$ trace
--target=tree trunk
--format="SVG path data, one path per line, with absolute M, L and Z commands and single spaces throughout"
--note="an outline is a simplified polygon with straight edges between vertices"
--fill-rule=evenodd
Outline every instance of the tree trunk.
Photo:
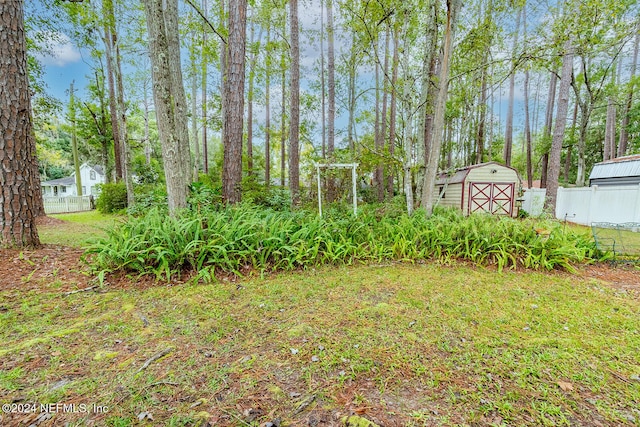
M 201 89 L 202 105 L 202 156 L 203 171 L 206 175 L 209 172 L 208 161 L 207 120 L 208 120 L 207 107 L 207 93 L 208 73 L 207 68 L 208 64 L 206 48 L 208 44 L 208 33 L 205 25 L 203 27 L 202 44 L 203 48 L 202 61 L 202 85 Z M 202 0 L 202 8 L 205 19 L 208 19 L 208 5 L 207 0 Z
M 223 133 L 224 158 L 223 169 L 223 198 L 226 203 L 232 204 L 241 202 L 242 161 L 243 126 L 244 120 L 244 101 L 246 30 L 246 24 L 247 0 L 238 0 L 229 3 L 228 29 L 229 33 L 227 48 L 227 65 L 224 82 L 224 110 Z
M 524 104 L 525 124 L 524 122 L 525 130 L 526 158 L 527 180 L 528 188 L 533 188 L 533 174 L 532 151 L 533 153 L 532 144 L 532 139 L 530 125 L 529 102 L 529 69 L 525 69 L 524 94 Z
M 335 145 L 335 115 L 336 111 L 335 90 L 335 52 L 334 31 L 333 4 L 333 0 L 326 0 L 327 18 L 327 39 L 328 43 L 327 62 L 327 89 L 328 95 L 327 104 L 327 155 L 332 162 L 333 160 Z M 331 202 L 335 200 L 336 196 L 335 180 L 329 175 L 327 182 L 327 199 Z
M 271 56 L 270 47 L 271 39 L 270 24 L 268 21 L 267 26 L 267 34 L 265 54 L 265 147 L 264 151 L 265 159 L 265 184 L 268 189 L 271 183 L 270 171 L 271 167 L 270 145 L 271 135 L 270 100 L 270 84 L 271 79 L 270 54 Z
M 80 165 L 77 141 L 76 122 L 76 112 L 74 90 L 74 81 L 71 81 L 69 92 L 70 96 L 70 101 L 69 105 L 70 119 L 72 127 L 72 151 L 74 166 L 75 179 L 76 189 L 76 193 L 78 197 L 83 195 L 81 178 L 80 171 Z
M 394 162 L 396 131 L 397 94 L 396 87 L 398 79 L 399 55 L 399 39 L 398 29 L 397 26 L 394 32 L 394 50 L 392 64 L 391 92 L 389 134 L 388 149 L 390 160 L 386 182 L 388 198 L 392 198 L 394 195 L 394 170 L 395 172 Z
M 635 84 L 634 83 L 636 71 L 640 41 L 640 32 L 637 32 L 635 37 L 633 58 L 631 66 L 630 77 L 628 85 L 627 101 L 622 112 L 622 118 L 617 155 L 619 157 L 625 156 L 627 152 L 628 142 L 629 113 L 631 109 L 633 101 L 634 89 Z
M 30 95 L 27 67 L 27 59 L 22 0 L 0 2 L 0 38 L 0 49 L 3 53 L 0 63 L 0 125 L 0 203 L 2 222 L 2 233 L 0 237 L 0 247 L 36 247 L 40 245 L 36 224 L 36 206 L 39 189 L 32 186 L 40 184 L 37 174 L 36 146 L 32 125 Z
M 293 207 L 299 206 L 300 202 L 299 169 L 299 133 L 300 111 L 300 67 L 299 63 L 300 59 L 299 42 L 298 0 L 290 0 L 290 21 L 291 43 L 291 63 L 290 68 L 291 72 L 290 91 L 290 117 L 289 150 L 289 185 Z
M 485 68 L 482 72 L 481 83 L 481 91 L 479 109 L 480 109 L 479 114 L 476 142 L 476 157 L 475 164 L 483 163 L 483 159 L 485 150 L 485 134 L 487 102 L 487 72 Z
M 573 147 L 575 139 L 575 135 L 577 127 L 577 123 L 579 104 L 578 102 L 575 102 L 572 120 L 572 124 L 570 138 L 571 141 L 568 145 L 566 154 L 565 158 L 564 171 L 563 173 L 565 182 L 568 183 L 570 179 L 569 178 L 572 160 L 572 155 Z
M 515 32 L 512 53 L 514 59 L 512 62 L 513 69 L 511 71 L 509 81 L 509 87 L 508 110 L 506 119 L 505 132 L 504 157 L 505 163 L 508 167 L 511 165 L 513 146 L 513 127 L 514 105 L 515 83 L 516 66 L 515 58 L 517 54 L 519 29 L 522 10 L 520 9 L 517 15 Z
M 378 152 L 380 146 L 381 132 L 382 134 L 381 125 L 380 100 L 380 65 L 378 60 L 376 59 L 375 68 L 375 81 L 374 85 L 375 95 L 375 112 L 374 135 L 374 151 Z M 382 185 L 382 168 L 379 161 L 374 171 L 373 178 L 373 185 L 377 193 L 378 202 L 381 199 L 380 192 Z M 374 42 L 373 48 L 377 53 L 379 46 L 379 42 L 376 38 Z M 376 58 L 380 55 L 375 53 Z
M 190 173 L 190 162 L 184 160 L 185 151 L 188 155 L 188 131 L 186 123 L 186 106 L 182 76 L 179 66 L 179 46 L 178 39 L 177 16 L 165 16 L 177 12 L 177 0 L 168 0 L 174 7 L 163 8 L 163 0 L 143 0 L 149 36 L 149 45 L 152 69 L 153 88 L 158 128 L 162 148 L 162 152 L 168 197 L 169 212 L 173 215 L 179 209 L 186 207 L 186 203 Z M 169 31 L 174 33 L 172 37 L 168 37 Z
M 605 128 L 604 149 L 604 153 L 603 160 L 609 160 L 615 158 L 616 149 L 615 142 L 615 131 L 616 109 L 613 97 L 609 96 L 607 104 L 606 121 Z
M 257 39 L 258 46 L 254 46 L 255 40 L 254 41 L 255 33 L 253 24 L 250 33 L 250 41 L 251 57 L 249 63 L 249 74 L 248 81 L 249 85 L 247 93 L 247 163 L 247 174 L 252 176 L 254 167 L 253 160 L 253 108 L 255 80 L 255 71 L 259 49 L 259 44 L 262 38 L 262 29 L 259 33 Z
M 198 113 L 197 104 L 198 82 L 198 78 L 199 76 L 197 71 L 196 56 L 193 50 L 195 48 L 196 38 L 196 31 L 194 30 L 192 34 L 192 50 L 191 54 L 192 60 L 191 67 L 192 65 L 191 88 L 191 134 L 194 144 L 193 178 L 191 179 L 195 182 L 199 181 L 200 161 L 200 142 L 198 132 Z
M 403 175 L 404 191 L 408 216 L 414 213 L 414 201 L 412 169 L 413 139 L 413 118 L 411 101 L 412 97 L 410 96 L 412 85 L 407 75 L 404 80 L 404 85 L 403 108 L 406 119 L 404 130 L 403 147 L 404 154 L 403 165 Z M 411 59 L 409 54 L 410 46 L 408 27 L 408 15 L 411 11 L 404 9 L 405 18 L 403 26 L 404 64 L 405 73 L 409 73 Z
M 444 137 L 446 103 L 448 91 L 450 60 L 453 46 L 453 35 L 454 29 L 457 19 L 457 14 L 460 4 L 460 0 L 447 0 L 447 16 L 443 44 L 441 65 L 438 77 L 438 89 L 433 128 L 433 136 L 426 166 L 424 180 L 422 199 L 422 205 L 427 216 L 433 215 L 434 197 L 436 177 L 438 172 L 438 163 Z
M 524 118 L 526 153 L 526 167 L 528 188 L 532 188 L 533 186 L 532 142 L 530 124 L 529 101 L 529 68 L 525 67 L 524 94 L 524 112 L 525 118 Z M 522 9 L 523 27 L 523 37 L 526 50 L 527 40 L 527 27 L 526 4 L 524 4 Z
M 437 77 L 437 53 L 438 49 L 437 38 L 438 31 L 437 18 L 438 14 L 438 1 L 430 1 L 429 10 L 427 14 L 428 20 L 425 33 L 425 50 L 422 72 L 422 77 L 420 103 L 423 107 L 420 110 L 420 114 L 419 135 L 417 147 L 417 154 L 419 169 L 416 179 L 416 196 L 420 202 L 423 194 L 424 176 L 431 144 L 436 95 L 437 93 L 435 82 Z
M 549 166 L 545 207 L 552 212 L 555 212 L 558 189 L 559 185 L 560 165 L 562 146 L 567 118 L 569 99 L 569 92 L 573 67 L 573 46 L 570 38 L 565 43 L 564 48 L 561 79 L 559 90 L 555 125 L 551 149 L 549 157 Z
M 149 80 L 145 77 L 143 84 L 144 97 L 143 101 L 144 111 L 144 148 L 145 162 L 147 166 L 151 166 L 151 158 L 152 150 L 150 136 L 150 104 L 148 96 L 148 86 Z
M 284 51 L 281 57 L 281 116 L 280 131 L 281 129 L 280 141 L 281 145 L 280 150 L 280 168 L 281 186 L 285 188 L 286 166 L 286 93 L 286 61 Z
M 385 33 L 385 42 L 384 61 L 382 77 L 383 77 L 382 100 L 380 123 L 380 130 L 378 143 L 376 145 L 376 151 L 380 159 L 377 170 L 379 180 L 377 184 L 377 190 L 378 202 L 383 202 L 385 195 L 385 169 L 387 169 L 384 164 L 386 160 L 384 153 L 385 142 L 387 138 L 387 134 L 388 116 L 387 112 L 388 104 L 389 81 L 388 77 L 389 73 L 389 58 L 391 33 L 388 27 Z
M 124 98 L 124 90 L 121 66 L 121 58 L 119 46 L 116 34 L 114 30 L 113 35 L 115 50 L 113 57 L 115 60 L 114 68 L 116 84 L 116 105 L 117 107 L 121 147 L 121 158 L 122 172 L 127 192 L 127 200 L 128 206 L 132 206 L 135 200 L 134 195 L 131 171 L 130 152 L 128 140 L 128 136 L 126 114 L 126 108 Z
M 109 92 L 109 105 L 112 133 L 114 152 L 115 180 L 117 182 L 121 181 L 123 177 L 123 172 L 121 160 L 121 145 L 117 106 L 116 88 L 114 75 L 115 74 L 113 56 L 113 28 L 116 24 L 109 19 L 114 15 L 110 12 L 112 9 L 112 0 L 104 0 L 103 5 L 103 13 L 106 18 L 105 24 L 104 35 L 107 80 Z
M 545 146 L 549 141 L 550 143 L 553 121 L 553 113 L 555 102 L 555 98 L 557 83 L 557 76 L 555 72 L 552 72 L 550 78 L 546 112 L 545 118 L 544 139 Z M 548 149 L 545 149 L 542 157 L 541 168 L 541 181 L 540 188 L 547 188 L 547 179 L 549 155 Z
M 356 155 L 356 146 L 354 138 L 356 103 L 356 73 L 357 69 L 356 60 L 356 34 L 355 30 L 352 30 L 348 76 L 348 122 L 347 137 L 349 146 L 351 151 L 354 156 Z
M 326 93 L 325 70 L 324 38 L 324 0 L 320 0 L 320 43 L 320 74 L 321 96 L 321 148 L 322 158 L 326 159 L 327 155 L 326 154 L 327 125 L 326 116 Z

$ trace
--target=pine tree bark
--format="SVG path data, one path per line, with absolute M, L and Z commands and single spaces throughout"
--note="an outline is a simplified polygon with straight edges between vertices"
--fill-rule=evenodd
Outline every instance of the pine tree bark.
M 298 5 L 298 0 L 290 0 L 290 21 L 291 43 L 291 57 L 290 108 L 289 151 L 289 187 L 291 195 L 292 206 L 297 207 L 300 203 L 299 164 L 299 133 L 300 111 L 300 59 L 299 36 Z
M 228 28 L 229 34 L 227 46 L 227 66 L 224 81 L 224 108 L 223 131 L 224 158 L 223 165 L 223 198 L 226 203 L 232 204 L 241 202 L 242 161 L 243 126 L 244 122 L 244 99 L 246 34 L 247 14 L 247 0 L 238 0 L 229 3 L 228 18 Z
M 559 184 L 561 153 L 567 118 L 569 99 L 569 91 L 572 78 L 573 66 L 573 46 L 570 38 L 565 43 L 564 47 L 561 80 L 559 89 L 555 124 L 551 149 L 549 157 L 549 166 L 545 207 L 552 212 L 555 212 Z
M 0 194 L 1 224 L 0 247 L 38 247 L 40 243 L 35 221 L 39 183 L 37 172 L 36 148 L 32 125 L 30 95 L 27 67 L 26 43 L 24 25 L 23 4 L 22 0 L 0 2 L 0 25 L 3 29 L 0 33 L 0 49 L 3 53 L 0 58 L 0 166 Z

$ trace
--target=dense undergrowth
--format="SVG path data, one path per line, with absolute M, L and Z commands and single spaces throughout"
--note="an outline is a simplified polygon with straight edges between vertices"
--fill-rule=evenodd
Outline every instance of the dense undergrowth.
M 239 274 L 247 270 L 262 271 L 290 270 L 327 264 L 337 265 L 364 262 L 437 260 L 442 261 L 465 260 L 481 265 L 495 265 L 500 269 L 518 266 L 535 269 L 572 268 L 572 264 L 589 260 L 594 254 L 595 248 L 589 236 L 564 227 L 555 221 L 544 222 L 483 215 L 464 216 L 453 210 L 439 210 L 428 218 L 420 210 L 411 216 L 395 211 L 365 206 L 356 217 L 339 210 L 330 211 L 323 219 L 308 211 L 285 212 L 247 205 L 197 213 L 188 211 L 171 218 L 164 211 L 152 210 L 142 217 L 131 217 L 106 232 L 107 236 L 94 242 L 87 251 L 95 268 L 103 273 L 117 270 L 143 274 L 153 274 L 159 279 L 167 279 L 186 270 L 197 271 L 202 278 L 211 278 L 215 271 Z M 536 232 L 542 227 L 546 233 Z

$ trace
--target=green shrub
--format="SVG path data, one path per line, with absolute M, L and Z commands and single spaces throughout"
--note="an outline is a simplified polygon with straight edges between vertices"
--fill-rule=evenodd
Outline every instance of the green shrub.
M 124 210 L 127 206 L 127 197 L 126 186 L 122 181 L 117 183 L 113 183 L 103 184 L 99 186 L 100 193 L 96 201 L 96 209 L 102 213 L 112 213 Z
M 154 208 L 157 208 L 164 211 L 168 211 L 166 187 L 163 185 L 138 185 L 134 186 L 134 196 L 135 201 L 132 206 L 127 207 L 127 214 L 135 216 L 140 216 L 145 214 Z
M 499 270 L 517 266 L 535 269 L 573 268 L 572 264 L 592 259 L 595 249 L 590 237 L 570 230 L 565 231 L 560 223 L 549 221 L 543 223 L 488 215 L 473 215 L 465 218 L 457 211 L 439 209 L 429 218 L 420 210 L 410 217 L 391 208 L 391 214 L 381 216 L 378 208 L 363 208 L 356 217 L 333 210 L 323 218 L 310 211 L 286 212 L 243 204 L 239 206 L 198 213 L 186 211 L 174 217 L 168 217 L 165 212 L 156 209 L 139 218 L 133 218 L 109 232 L 108 237 L 95 243 L 88 251 L 96 268 L 105 271 L 121 269 L 141 273 L 149 273 L 168 279 L 186 269 L 198 271 L 219 270 L 238 274 L 248 268 L 264 271 L 288 270 L 327 264 L 350 264 L 357 262 L 396 260 L 416 261 L 429 259 L 442 261 L 467 260 L 480 265 L 496 265 Z M 539 236 L 534 229 L 545 227 L 551 234 Z

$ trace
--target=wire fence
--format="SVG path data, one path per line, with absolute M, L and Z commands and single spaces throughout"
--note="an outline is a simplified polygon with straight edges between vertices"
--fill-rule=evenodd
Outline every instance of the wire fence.
M 640 261 L 640 223 L 636 222 L 619 223 L 595 222 L 591 226 L 594 239 L 597 248 L 600 252 L 613 254 L 613 260 L 632 261 Z

